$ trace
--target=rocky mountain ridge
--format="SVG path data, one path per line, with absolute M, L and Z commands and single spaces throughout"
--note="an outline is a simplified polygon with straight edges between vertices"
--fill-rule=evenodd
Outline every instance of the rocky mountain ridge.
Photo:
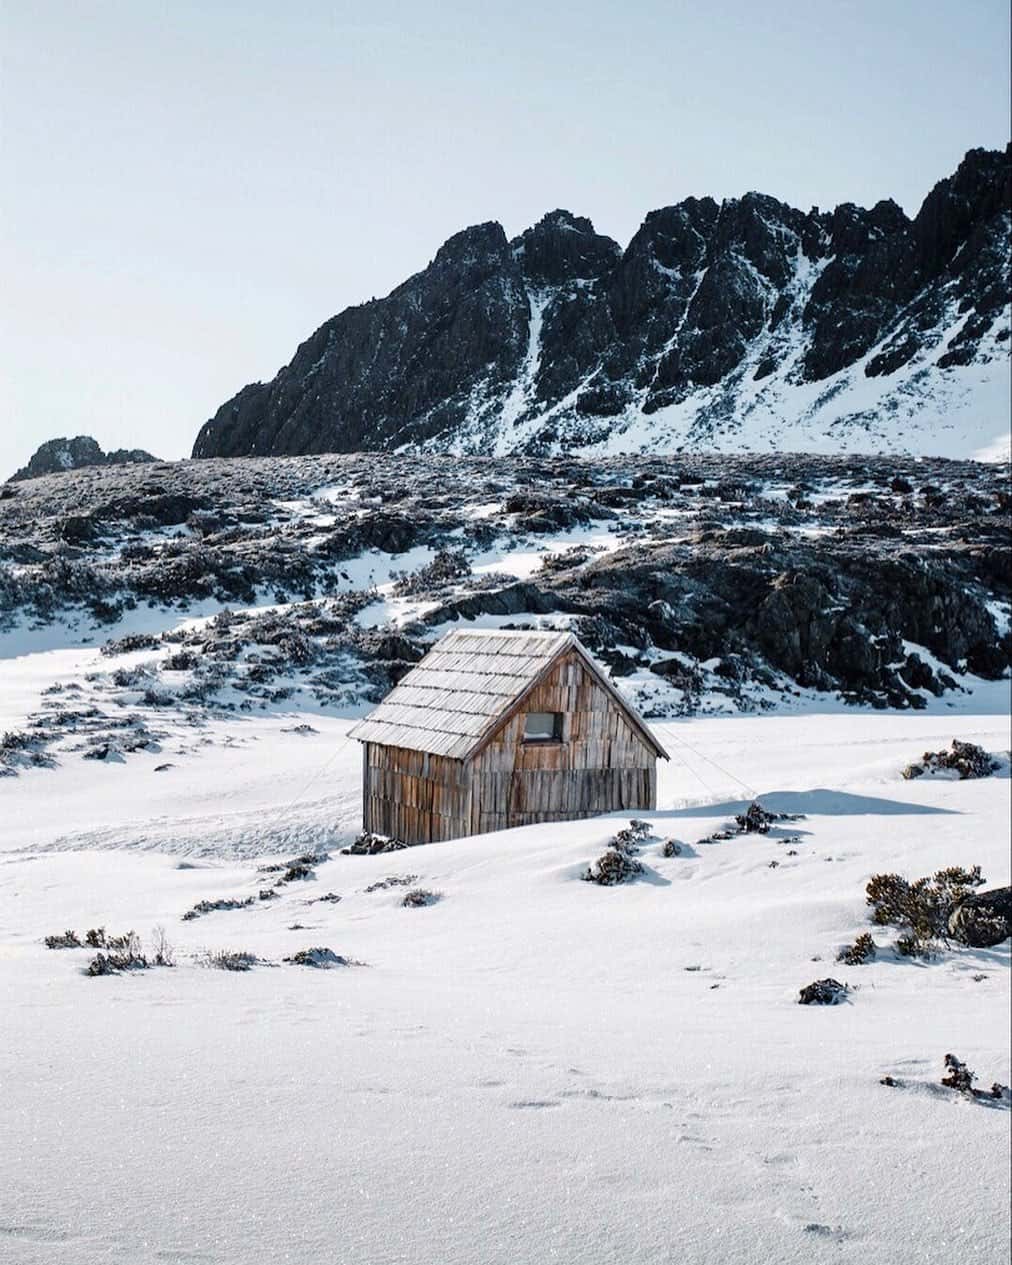
M 92 436 L 78 436 L 73 438 L 55 438 L 40 445 L 27 464 L 10 477 L 11 482 L 35 478 L 50 474 L 96 466 L 149 463 L 158 460 L 153 455 L 141 449 L 118 449 L 105 452 Z
M 558 209 L 511 241 L 496 221 L 473 226 L 447 240 L 428 267 L 379 300 L 348 309 L 319 327 L 271 382 L 250 384 L 222 406 L 196 437 L 194 457 L 408 449 L 469 453 L 591 453 L 688 450 L 903 451 L 963 456 L 1007 430 L 1010 276 L 1010 151 L 970 150 L 954 174 L 935 185 L 912 220 L 892 201 L 805 213 L 757 192 L 723 202 L 697 197 L 650 213 L 625 250 L 580 216 Z

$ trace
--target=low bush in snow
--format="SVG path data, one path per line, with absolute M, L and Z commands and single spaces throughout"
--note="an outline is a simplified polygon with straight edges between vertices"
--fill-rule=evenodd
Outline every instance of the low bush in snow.
M 773 812 L 764 808 L 759 801 L 751 802 L 744 813 L 735 816 L 734 823 L 714 832 L 698 841 L 703 845 L 731 840 L 743 834 L 768 834 L 772 824 L 776 822 L 793 822 L 805 819 L 803 814 Z M 801 841 L 797 835 L 780 841 L 786 844 L 792 844 Z
M 389 876 L 382 880 L 373 883 L 369 885 L 364 889 L 365 893 L 372 893 L 378 891 L 400 886 L 408 886 L 417 881 L 418 875 L 413 875 L 393 876 Z
M 151 964 L 143 953 L 139 937 L 132 931 L 120 936 L 106 936 L 103 929 L 98 929 L 102 931 L 101 942 L 110 952 L 99 952 L 91 961 L 85 971 L 88 976 L 100 976 L 120 973 L 126 971 L 149 969 Z
M 45 944 L 48 949 L 70 949 L 83 947 L 82 943 L 73 930 L 67 930 L 61 934 L 55 935 L 49 935 L 45 937 Z
M 424 907 L 433 905 L 441 899 L 441 894 L 427 889 L 416 888 L 407 892 L 401 900 L 402 907 Z
M 953 739 L 950 747 L 946 750 L 924 753 L 920 761 L 908 765 L 901 773 L 905 779 L 914 779 L 922 776 L 955 773 L 960 780 L 986 777 L 997 771 L 1000 765 L 978 745 Z
M 897 938 L 894 945 L 895 951 L 902 957 L 918 958 L 929 960 L 935 957 L 938 951 L 938 945 L 935 941 L 923 939 L 912 933 L 904 933 Z
M 88 929 L 82 942 L 73 931 L 66 931 L 62 937 L 46 937 L 47 947 L 58 948 L 90 947 L 106 951 L 95 954 L 85 970 L 85 975 L 94 976 L 116 974 L 126 971 L 148 969 L 152 967 L 172 967 L 175 963 L 175 952 L 167 937 L 164 926 L 157 926 L 153 929 L 150 954 L 145 954 L 140 938 L 133 930 L 121 935 L 108 934 L 104 927 Z
M 920 878 L 912 882 L 895 873 L 874 875 L 866 887 L 866 901 L 872 908 L 872 921 L 879 926 L 891 925 L 901 928 L 903 932 L 896 944 L 897 951 L 906 956 L 930 956 L 937 950 L 938 942 L 949 939 L 949 917 L 959 905 L 973 895 L 974 889 L 984 883 L 979 865 L 968 870 L 955 865 L 939 871 L 933 876 Z
M 606 886 L 616 885 L 631 880 L 644 872 L 643 866 L 633 855 L 610 846 L 585 872 L 582 877 L 587 881 Z
M 278 881 L 279 884 L 284 883 L 311 878 L 315 876 L 315 871 L 312 866 L 303 861 L 298 861 L 288 866 L 284 873 Z
M 171 967 L 175 965 L 175 951 L 167 936 L 164 926 L 158 925 L 152 930 L 152 951 L 153 965 L 158 966 Z
M 151 634 L 143 633 L 132 633 L 117 639 L 110 639 L 101 646 L 101 654 L 111 657 L 139 651 L 156 649 L 159 643 L 157 637 Z
M 19 767 L 24 766 L 51 767 L 55 761 L 44 751 L 45 738 L 43 734 L 19 730 L 4 732 L 0 738 L 0 776 L 16 776 Z
M 85 971 L 86 975 L 91 977 L 118 974 L 124 971 L 148 969 L 150 965 L 144 955 L 134 955 L 125 953 L 107 954 L 99 952 L 91 961 Z
M 284 959 L 285 962 L 320 969 L 327 969 L 340 966 L 361 965 L 354 960 L 337 954 L 328 947 L 320 946 L 301 950 Z
M 1012 1091 L 1008 1086 L 995 1081 L 988 1090 L 982 1090 L 975 1087 L 976 1074 L 965 1063 L 952 1053 L 944 1055 L 944 1071 L 939 1084 L 971 1100 L 994 1107 L 1009 1109 L 1012 1105 Z M 886 1086 L 898 1088 L 908 1088 L 912 1085 L 891 1075 L 884 1075 L 879 1082 Z
M 606 886 L 616 885 L 631 880 L 644 872 L 644 867 L 636 858 L 641 846 L 652 835 L 649 823 L 639 819 L 633 819 L 628 827 L 618 831 L 609 842 L 606 851 L 590 865 L 581 877 L 586 881 Z
M 874 959 L 877 951 L 877 947 L 870 933 L 865 932 L 860 934 L 852 945 L 848 945 L 841 949 L 837 957 L 838 961 L 848 965 L 859 965 L 864 964 Z
M 775 813 L 767 810 L 756 800 L 751 803 L 744 814 L 738 815 L 735 818 L 738 833 L 754 833 L 767 834 L 772 823 L 779 821 L 795 821 L 804 819 L 802 814 Z
M 208 913 L 221 910 L 232 910 L 251 907 L 255 903 L 254 896 L 243 898 L 222 898 L 215 900 L 204 900 L 199 902 L 188 911 L 182 915 L 182 920 L 187 921 L 196 919 Z
M 228 950 L 217 950 L 206 954 L 202 960 L 203 964 L 211 968 L 235 972 L 243 972 L 248 971 L 260 961 L 255 955 L 246 951 Z
M 133 688 L 150 683 L 154 676 L 150 669 L 141 665 L 129 668 L 121 667 L 114 670 L 111 677 L 113 684 L 119 688 Z
M 977 1076 L 965 1063 L 949 1052 L 944 1058 L 945 1072 L 941 1080 L 941 1085 L 955 1090 L 969 1097 L 1010 1102 L 1010 1088 L 995 1081 L 987 1092 L 977 1089 L 972 1085 Z
M 261 873 L 282 873 L 300 867 L 311 867 L 328 859 L 328 853 L 312 853 L 308 852 L 286 860 L 261 864 L 256 869 Z
M 189 671 L 195 669 L 199 663 L 198 656 L 188 651 L 184 650 L 173 653 L 163 660 L 162 667 L 164 671 Z
M 89 929 L 85 934 L 85 946 L 93 948 L 103 948 L 118 952 L 126 952 L 139 950 L 139 939 L 132 930 L 122 935 L 114 935 L 107 933 L 104 927 Z
M 768 833 L 771 823 L 777 819 L 777 815 L 762 808 L 758 801 L 753 801 L 748 807 L 745 813 L 735 818 L 739 833 Z
M 315 866 L 330 859 L 327 852 L 317 853 L 306 853 L 285 861 L 264 864 L 257 867 L 259 872 L 279 875 L 273 886 L 277 888 L 289 883 L 316 878 Z M 259 896 L 260 901 L 276 898 L 277 892 L 270 889 L 261 889 Z
M 638 819 L 632 819 L 629 827 L 619 830 L 610 842 L 610 846 L 633 856 L 651 835 L 651 828 L 648 822 Z
M 410 846 L 404 842 L 391 837 L 380 835 L 365 831 L 356 838 L 352 844 L 342 850 L 342 855 L 373 855 L 402 850 Z
M 806 1005 L 837 1005 L 846 1001 L 850 991 L 849 987 L 832 978 L 827 978 L 814 982 L 802 988 L 799 994 L 799 1004 Z
M 967 1065 L 951 1053 L 945 1055 L 944 1063 L 946 1071 L 941 1081 L 942 1085 L 966 1093 L 970 1093 L 975 1075 L 967 1066 Z
M 681 855 L 683 845 L 678 841 L 674 839 L 668 839 L 664 841 L 661 850 L 662 856 L 669 858 Z

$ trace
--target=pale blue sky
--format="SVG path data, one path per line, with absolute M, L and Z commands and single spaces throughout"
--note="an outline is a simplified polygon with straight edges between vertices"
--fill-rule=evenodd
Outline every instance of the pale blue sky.
M 91 433 L 105 446 L 144 446 L 167 458 L 186 454 L 201 423 L 246 381 L 269 378 L 316 326 L 346 305 L 383 294 L 426 263 L 446 237 L 468 224 L 498 218 L 512 235 L 558 205 L 587 216 L 624 245 L 647 211 L 691 195 L 735 196 L 756 188 L 804 208 L 893 196 L 910 212 L 971 146 L 1004 147 L 1009 131 L 1009 20 L 1005 0 L 729 0 L 695 4 L 672 0 L 546 4 L 524 0 L 492 9 L 462 0 L 396 5 L 232 0 L 0 0 L 4 310 L 0 478 L 52 435 Z

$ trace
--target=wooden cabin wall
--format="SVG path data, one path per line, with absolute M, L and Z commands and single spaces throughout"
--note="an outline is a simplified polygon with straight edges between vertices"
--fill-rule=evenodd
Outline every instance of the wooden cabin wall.
M 464 762 L 425 753 L 371 743 L 363 743 L 363 823 L 366 830 L 397 838 L 407 843 L 422 843 L 461 837 L 470 833 L 470 773 Z
M 618 810 L 643 811 L 656 807 L 656 757 L 610 696 L 587 670 L 577 655 L 564 655 L 548 678 L 528 697 L 471 764 L 472 784 L 469 833 L 478 833 L 544 821 L 575 819 Z M 564 732 L 562 743 L 523 743 L 524 716 L 528 712 L 563 712 Z

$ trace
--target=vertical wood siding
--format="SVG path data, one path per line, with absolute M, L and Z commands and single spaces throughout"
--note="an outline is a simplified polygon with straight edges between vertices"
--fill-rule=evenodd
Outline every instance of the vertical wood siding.
M 617 810 L 643 811 L 656 807 L 656 758 L 606 690 L 602 689 L 575 654 L 564 655 L 546 679 L 528 696 L 472 762 L 471 831 L 477 833 L 545 821 L 574 819 Z M 563 741 L 559 743 L 523 743 L 524 717 L 528 711 L 563 713 Z
M 460 837 L 470 833 L 470 774 L 464 762 L 430 754 L 371 743 L 364 743 L 363 823 L 366 830 L 395 837 L 409 843 L 420 843 Z

